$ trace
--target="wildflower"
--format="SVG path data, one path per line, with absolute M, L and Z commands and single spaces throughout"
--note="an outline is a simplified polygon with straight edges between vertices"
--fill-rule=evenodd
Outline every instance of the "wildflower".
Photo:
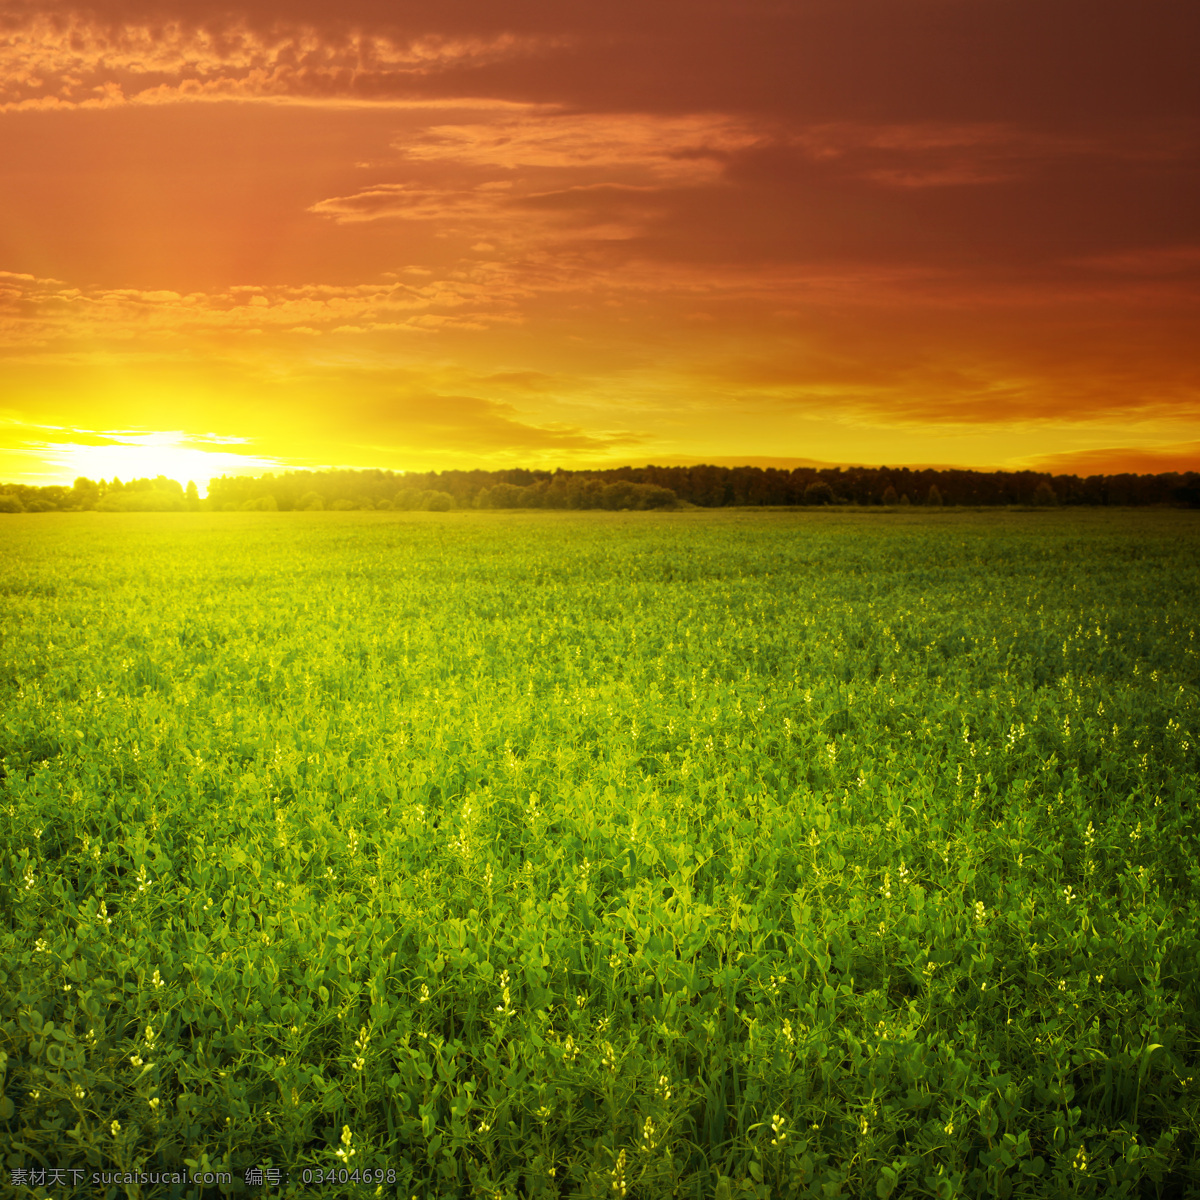
M 160 972 L 157 968 L 154 971 L 152 979 L 152 985 L 157 989 L 164 987 L 164 982 L 161 977 Z
M 152 1048 L 153 1047 L 156 1036 L 155 1032 L 152 1026 L 147 1025 L 144 1036 L 145 1043 L 148 1048 Z
M 625 1197 L 627 1189 L 625 1179 L 626 1151 L 622 1148 L 612 1171 L 612 1192 L 619 1197 Z
M 771 1126 L 774 1136 L 772 1140 L 772 1144 L 777 1146 L 786 1139 L 786 1132 L 784 1131 L 785 1119 L 777 1114 L 773 1114 L 771 1121 Z
M 131 1065 L 135 1068 L 140 1068 L 143 1064 L 143 1059 L 136 1053 L 130 1057 Z
M 360 1028 L 360 1033 L 355 1043 L 355 1047 L 358 1052 L 353 1064 L 353 1068 L 358 1071 L 362 1071 L 365 1064 L 365 1054 L 369 1041 L 369 1036 L 366 1027 L 364 1026 Z
M 949 1136 L 953 1136 L 954 1128 L 953 1119 L 951 1118 L 944 1127 L 945 1133 Z
M 77 1100 L 83 1100 L 85 1096 L 85 1092 L 82 1086 L 76 1084 L 73 1089 L 73 1094 Z
M 160 1105 L 160 1098 L 156 1096 L 149 1099 L 149 1104 L 152 1110 L 156 1113 Z
M 986 909 L 982 902 L 976 901 L 974 908 L 976 925 L 982 925 L 986 918 Z
M 115 1137 L 119 1135 L 122 1128 L 118 1120 L 114 1119 L 111 1123 L 110 1128 L 112 1136 Z
M 655 1133 L 655 1127 L 651 1118 L 647 1116 L 644 1123 L 643 1130 L 643 1139 L 646 1150 L 653 1150 L 656 1144 Z
M 783 1036 L 789 1045 L 794 1045 L 794 1036 L 790 1020 L 785 1019 L 782 1029 Z
M 568 1035 L 564 1044 L 564 1060 L 568 1065 L 573 1064 L 578 1054 L 578 1050 L 571 1035 Z
M 1088 1162 L 1085 1148 L 1081 1145 L 1075 1157 L 1073 1164 L 1074 1169 L 1082 1173 L 1086 1173 Z
M 496 1006 L 495 1011 L 507 1016 L 512 1015 L 515 1011 L 511 1003 L 511 991 L 509 985 L 509 975 L 507 971 L 503 971 L 500 980 L 503 1002 L 502 1006 Z
M 422 983 L 419 1003 L 427 1003 L 430 1001 L 431 997 L 427 984 Z
M 35 952 L 40 953 L 48 953 L 48 946 L 46 942 L 43 938 L 38 938 L 35 943 Z
M 656 1093 L 661 1099 L 669 1101 L 672 1095 L 672 1091 L 669 1085 L 669 1077 L 665 1074 L 660 1074 L 656 1088 Z
M 352 1134 L 349 1126 L 343 1126 L 341 1137 L 341 1147 L 336 1152 L 336 1156 L 344 1162 L 348 1162 L 358 1152 L 351 1146 Z
M 615 1072 L 616 1063 L 614 1049 L 610 1042 L 606 1041 L 602 1043 L 604 1052 L 602 1062 L 603 1066 L 611 1072 Z

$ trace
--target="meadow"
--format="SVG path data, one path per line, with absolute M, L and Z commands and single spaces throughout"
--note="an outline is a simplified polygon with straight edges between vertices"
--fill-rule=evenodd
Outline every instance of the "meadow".
M 1200 704 L 1200 527 L 1196 513 L 1167 510 L 909 510 L 600 512 L 40 514 L 0 516 L 0 1190 L 42 1196 L 193 1197 L 233 1194 L 438 1197 L 1200 1197 Z M 135 1174 L 174 1171 L 200 1178 L 138 1182 Z

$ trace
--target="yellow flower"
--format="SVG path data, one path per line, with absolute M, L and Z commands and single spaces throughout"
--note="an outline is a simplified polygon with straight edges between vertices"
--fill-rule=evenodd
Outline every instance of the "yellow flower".
M 342 1147 L 336 1151 L 336 1156 L 344 1162 L 347 1162 L 358 1152 L 351 1147 L 352 1134 L 349 1126 L 343 1126 L 341 1138 Z

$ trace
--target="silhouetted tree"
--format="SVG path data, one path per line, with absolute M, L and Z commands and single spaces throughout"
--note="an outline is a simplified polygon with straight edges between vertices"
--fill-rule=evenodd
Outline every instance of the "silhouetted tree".
M 817 479 L 807 484 L 803 492 L 803 502 L 807 505 L 829 505 L 834 503 L 835 499 L 833 490 L 829 483 L 823 480 Z

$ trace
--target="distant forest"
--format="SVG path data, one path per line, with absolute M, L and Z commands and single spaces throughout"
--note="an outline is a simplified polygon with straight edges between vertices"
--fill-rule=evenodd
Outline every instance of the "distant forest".
M 98 511 L 285 511 L 394 509 L 446 511 L 454 508 L 651 509 L 688 504 L 701 507 L 830 505 L 1093 506 L 1168 506 L 1200 508 L 1200 472 L 1077 476 L 1038 473 L 892 468 L 787 469 L 698 465 L 579 471 L 556 470 L 447 471 L 418 474 L 375 470 L 297 471 L 253 477 L 222 477 L 211 482 L 207 499 L 200 499 L 194 484 L 183 485 L 163 477 L 130 481 L 77 479 L 72 487 L 0 484 L 0 512 Z

